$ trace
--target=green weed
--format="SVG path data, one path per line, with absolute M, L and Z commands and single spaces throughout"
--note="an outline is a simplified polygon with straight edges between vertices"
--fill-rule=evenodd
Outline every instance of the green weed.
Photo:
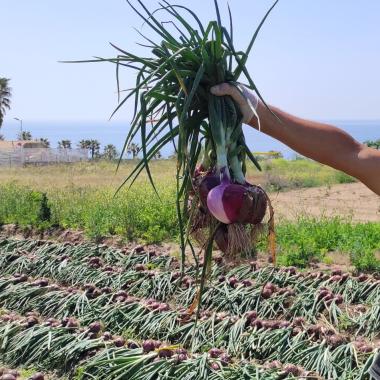
M 179 232 L 174 202 L 175 196 L 175 186 L 170 182 L 160 188 L 160 200 L 148 183 L 141 182 L 131 190 L 124 189 L 116 196 L 113 187 L 79 187 L 71 186 L 48 189 L 45 196 L 40 191 L 32 191 L 27 187 L 12 183 L 0 186 L 0 224 L 17 224 L 22 227 L 33 227 L 44 229 L 54 226 L 83 230 L 92 240 L 115 235 L 130 241 L 140 241 L 150 243 L 158 243 L 166 241 L 176 241 Z M 375 252 L 380 252 L 380 223 L 356 223 L 338 218 L 318 218 L 302 217 L 295 221 L 281 221 L 276 228 L 279 263 L 283 265 L 294 265 L 305 268 L 312 261 L 327 261 L 326 252 L 339 252 L 349 254 L 352 262 L 358 270 L 380 270 L 380 264 Z M 267 249 L 265 239 L 257 247 L 263 251 Z

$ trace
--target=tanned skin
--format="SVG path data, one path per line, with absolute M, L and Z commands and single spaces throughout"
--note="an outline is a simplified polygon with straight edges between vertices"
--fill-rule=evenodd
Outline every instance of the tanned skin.
M 346 173 L 358 179 L 378 195 L 380 195 L 380 151 L 375 149 L 370 148 L 358 142 L 343 130 L 327 124 L 305 120 L 291 115 L 275 107 L 270 107 L 271 111 L 278 116 L 278 119 L 259 101 L 257 112 L 260 119 L 261 131 L 283 143 L 302 155 Z M 253 117 L 248 124 L 258 130 L 257 117 Z

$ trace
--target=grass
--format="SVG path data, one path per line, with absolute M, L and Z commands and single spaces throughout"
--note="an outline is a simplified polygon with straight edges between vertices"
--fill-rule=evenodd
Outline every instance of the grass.
M 49 191 L 53 189 L 78 188 L 108 188 L 115 190 L 135 167 L 137 161 L 129 160 L 122 163 L 116 174 L 116 163 L 104 161 L 79 163 L 70 165 L 55 165 L 39 167 L 9 168 L 0 167 L 0 184 L 13 183 L 27 186 L 40 191 Z M 273 159 L 260 162 L 264 171 L 258 172 L 252 165 L 248 164 L 248 179 L 255 183 L 259 183 L 269 190 L 285 190 L 300 188 L 338 184 L 342 183 L 353 182 L 353 178 L 331 168 L 307 159 L 288 160 L 282 159 Z M 152 174 L 159 188 L 165 187 L 167 183 L 174 183 L 176 171 L 175 160 L 156 160 L 151 163 Z M 147 177 L 143 175 L 137 180 L 137 184 L 147 183 Z
M 347 183 L 355 182 L 355 179 L 341 172 L 331 169 L 331 168 L 307 159 L 286 160 L 284 159 L 274 159 L 276 160 L 265 161 L 262 163 L 265 179 L 264 184 L 269 191 L 280 191 L 298 188 L 316 187 L 320 186 Z
M 0 196 L 0 224 L 7 224 L 14 223 L 24 227 L 33 226 L 43 229 L 53 226 L 59 226 L 64 228 L 81 229 L 91 238 L 98 238 L 111 235 L 120 235 L 129 240 L 141 240 L 149 242 L 159 242 L 171 239 L 177 235 L 177 224 L 174 203 L 174 186 L 169 186 L 161 191 L 161 203 L 157 198 L 148 184 L 137 186 L 138 191 L 122 192 L 114 198 L 115 189 L 107 188 L 102 189 L 82 188 L 66 188 L 62 190 L 54 189 L 48 191 L 49 206 L 51 213 L 50 221 L 42 220 L 38 217 L 40 213 L 41 203 L 41 194 L 31 190 L 27 187 L 12 183 L 1 187 Z
M 380 223 L 352 223 L 348 220 L 345 220 L 338 217 L 332 218 L 314 218 L 300 217 L 296 222 L 282 222 L 277 227 L 277 232 L 278 244 L 281 252 L 279 263 L 285 265 L 295 265 L 301 267 L 305 267 L 312 261 L 325 261 L 327 252 L 335 252 L 350 253 L 352 263 L 359 270 L 376 270 L 380 269 L 379 262 L 376 256 L 376 252 L 380 250 Z
M 17 224 L 23 227 L 31 226 L 44 229 L 54 226 L 83 230 L 88 237 L 96 239 L 109 236 L 120 236 L 129 241 L 140 241 L 154 243 L 176 240 L 179 232 L 175 208 L 175 186 L 174 179 L 175 167 L 172 161 L 164 160 L 153 162 L 152 171 L 158 185 L 161 201 L 157 197 L 146 178 L 139 178 L 131 191 L 124 187 L 116 197 L 115 191 L 132 167 L 134 163 L 124 163 L 119 172 L 115 175 L 115 165 L 107 162 L 88 163 L 66 166 L 31 167 L 16 169 L 1 169 L 0 174 L 0 224 Z M 365 270 L 379 268 L 375 253 L 380 250 L 380 223 L 353 223 L 349 220 L 337 218 L 314 218 L 302 217 L 294 221 L 281 221 L 277 227 L 277 235 L 280 252 L 280 264 L 306 266 L 311 260 L 324 260 L 327 252 L 335 251 L 349 253 L 354 264 L 358 268 Z M 259 179 L 274 173 L 284 181 L 302 186 L 329 184 L 341 182 L 341 174 L 331 169 L 307 160 L 286 161 L 280 158 L 269 162 L 264 162 L 264 172 Z M 47 194 L 49 211 L 43 201 L 43 193 Z M 260 249 L 266 249 L 263 242 Z M 251 167 L 250 174 L 254 173 Z

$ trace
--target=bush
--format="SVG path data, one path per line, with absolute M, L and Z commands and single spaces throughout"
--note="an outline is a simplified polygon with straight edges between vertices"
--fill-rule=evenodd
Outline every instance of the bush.
M 380 251 L 380 223 L 352 223 L 337 217 L 333 218 L 307 218 L 303 217 L 294 222 L 283 222 L 276 227 L 277 242 L 279 251 L 279 263 L 286 265 L 294 265 L 304 267 L 308 265 L 311 261 L 323 259 L 327 252 L 339 252 L 351 254 L 352 263 L 358 270 L 362 270 L 366 265 L 373 268 L 376 267 L 374 260 L 376 251 Z M 266 243 L 264 241 L 259 248 L 266 249 Z M 364 253 L 362 261 L 360 255 Z
M 28 187 L 12 184 L 0 186 L 0 224 L 17 224 L 23 227 L 33 226 L 42 229 L 55 225 L 65 228 L 81 229 L 91 238 L 97 239 L 114 235 L 122 237 L 130 241 L 139 240 L 150 243 L 157 243 L 176 240 L 178 235 L 175 201 L 175 188 L 173 184 L 160 187 L 160 201 L 149 184 L 143 182 L 137 184 L 130 190 L 122 189 L 118 195 L 114 197 L 114 188 L 80 187 L 69 186 L 47 190 L 45 195 L 38 191 L 31 191 Z M 308 218 L 304 217 L 292 222 L 282 221 L 276 228 L 280 264 L 305 267 L 312 261 L 324 259 L 327 252 L 340 252 L 350 254 L 353 265 L 359 270 L 373 270 L 379 267 L 375 252 L 380 251 L 380 223 L 354 223 L 338 218 Z M 263 251 L 267 249 L 265 238 L 257 248 Z
M 46 228 L 53 225 L 69 228 L 84 230 L 88 237 L 96 239 L 112 235 L 122 236 L 129 240 L 141 240 L 151 243 L 174 239 L 178 233 L 178 229 L 174 204 L 174 187 L 168 186 L 160 192 L 161 202 L 148 184 L 135 186 L 131 191 L 123 190 L 116 197 L 114 189 L 102 189 L 69 187 L 61 190 L 57 189 L 52 190 L 47 194 L 36 191 L 31 191 L 26 187 L 14 185 L 0 186 L 0 224 L 7 224 L 13 223 L 25 227 L 32 226 L 40 228 Z
M 355 182 L 355 179 L 343 173 L 308 159 L 301 158 L 294 160 L 276 159 L 274 160 L 266 161 L 262 164 L 265 175 L 266 183 L 266 189 L 270 191 L 280 191 L 292 189 L 330 185 L 338 183 L 346 183 Z
M 362 250 L 359 250 L 355 252 L 351 253 L 350 257 L 352 263 L 358 271 L 380 271 L 380 260 L 377 259 L 375 255 L 374 251 L 366 249 Z

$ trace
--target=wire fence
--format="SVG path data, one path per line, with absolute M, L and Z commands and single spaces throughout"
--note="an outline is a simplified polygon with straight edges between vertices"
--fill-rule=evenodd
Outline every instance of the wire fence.
M 83 161 L 88 161 L 88 151 L 84 149 L 61 149 L 39 148 L 16 148 L 14 149 L 0 149 L 0 166 L 14 167 L 28 165 L 44 165 L 60 163 L 71 163 Z

